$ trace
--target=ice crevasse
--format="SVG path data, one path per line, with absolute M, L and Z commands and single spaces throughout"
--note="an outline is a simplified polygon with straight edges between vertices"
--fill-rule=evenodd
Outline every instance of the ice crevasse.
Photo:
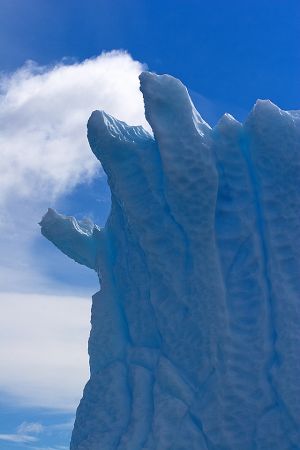
M 102 111 L 93 112 L 88 122 L 88 138 L 91 148 L 107 175 L 111 193 L 111 213 L 104 228 L 48 210 L 41 223 L 41 232 L 68 256 L 96 271 L 99 275 L 101 290 L 93 296 L 89 345 L 90 375 L 78 408 L 70 446 L 71 450 L 300 450 L 300 112 L 282 110 L 268 100 L 258 100 L 243 125 L 226 113 L 212 129 L 194 108 L 184 84 L 170 76 L 143 72 L 140 77 L 146 117 L 153 131 L 153 136 L 139 126 L 129 126 Z

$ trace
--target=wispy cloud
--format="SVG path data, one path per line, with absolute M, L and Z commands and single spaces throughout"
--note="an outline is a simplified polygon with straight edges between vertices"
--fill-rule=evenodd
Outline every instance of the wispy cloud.
M 55 424 L 47 426 L 46 429 L 49 430 L 51 431 L 49 432 L 58 431 L 67 431 L 72 429 L 74 425 L 74 419 L 69 421 Z
M 215 99 L 211 99 L 193 90 L 189 90 L 192 99 L 195 106 L 199 111 L 204 120 L 208 122 L 211 127 L 215 126 L 219 120 L 224 114 L 229 112 L 234 115 L 237 120 L 242 121 L 246 118 L 248 112 L 234 104 L 227 105 Z
M 18 434 L 28 434 L 26 433 L 33 434 L 39 434 L 43 432 L 45 428 L 41 423 L 35 422 L 23 422 L 18 426 L 17 430 Z
M 31 450 L 69 450 L 69 447 L 65 446 L 60 446 L 61 445 L 57 446 L 53 446 L 49 447 L 50 446 L 44 447 L 39 447 L 33 446 L 35 447 L 30 446 Z
M 57 433 L 68 431 L 69 432 L 73 426 L 74 420 L 65 422 L 48 425 L 44 425 L 38 422 L 24 422 L 19 425 L 16 430 L 16 433 L 12 433 L 0 434 L 0 441 L 4 441 L 13 443 L 18 444 L 26 444 L 36 443 L 46 437 L 57 435 Z M 33 450 L 67 450 L 67 447 L 63 445 L 57 445 L 44 447 L 40 446 L 37 447 L 36 444 L 29 447 Z
M 25 443 L 36 442 L 38 439 L 36 437 L 28 435 L 16 434 L 0 434 L 0 440 L 9 442 L 20 443 Z

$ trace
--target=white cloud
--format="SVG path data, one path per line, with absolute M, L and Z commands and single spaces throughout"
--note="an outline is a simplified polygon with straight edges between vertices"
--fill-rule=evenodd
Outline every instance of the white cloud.
M 88 378 L 88 363 L 87 344 L 90 325 L 90 302 L 83 298 L 73 297 L 43 296 L 31 294 L 8 294 L 0 293 L 1 314 L 0 319 L 1 340 L 0 353 L 1 366 L 0 379 L 0 391 L 11 398 L 14 404 L 25 406 L 36 406 L 73 412 L 78 404 L 84 385 Z M 24 432 L 33 433 L 33 428 L 30 432 L 23 423 Z
M 71 420 L 66 422 L 64 422 L 51 425 L 49 425 L 45 428 L 51 432 L 56 431 L 67 431 L 72 429 L 74 425 L 74 419 Z
M 38 434 L 43 432 L 44 431 L 44 427 L 41 423 L 35 422 L 23 422 L 18 426 L 17 431 L 17 433 L 20 434 L 28 434 L 26 433 L 33 434 Z
M 42 433 L 45 429 L 43 425 L 37 422 L 24 422 L 19 425 L 15 434 L 0 434 L 0 440 L 9 442 L 20 443 L 28 443 L 37 442 L 39 439 L 31 434 L 38 434 Z
M 0 434 L 0 440 L 9 442 L 20 443 L 25 443 L 36 442 L 37 440 L 37 438 L 32 436 L 17 434 Z
M 65 446 L 63 446 L 57 445 L 59 446 L 51 447 L 34 447 L 30 446 L 31 450 L 69 450 L 69 447 Z
M 53 67 L 41 67 L 31 61 L 12 74 L 0 76 L 0 146 L 1 150 L 0 169 L 0 201 L 12 196 L 31 197 L 54 196 L 71 189 L 79 182 L 89 179 L 95 172 L 98 163 L 89 148 L 86 137 L 86 123 L 93 109 L 104 109 L 109 113 L 131 124 L 145 124 L 142 98 L 139 88 L 138 74 L 143 70 L 142 64 L 134 60 L 126 52 L 114 51 L 85 61 L 69 65 L 61 63 Z
M 59 279 L 53 287 L 53 280 L 39 270 L 35 261 L 32 248 L 34 240 L 39 232 L 37 223 L 48 206 L 52 206 L 56 198 L 73 189 L 76 184 L 90 180 L 95 174 L 99 165 L 89 148 L 86 136 L 86 123 L 93 109 L 102 109 L 128 123 L 145 125 L 143 101 L 139 88 L 138 74 L 144 69 L 143 65 L 124 52 L 113 51 L 82 62 L 67 64 L 63 61 L 52 67 L 43 67 L 31 62 L 13 73 L 0 75 L 0 248 L 0 358 L 1 362 L 0 389 L 11 404 L 74 411 L 80 398 L 84 384 L 88 377 L 87 345 L 90 316 L 90 304 L 86 299 L 44 294 L 71 291 L 70 286 L 65 288 Z
M 53 206 L 55 199 L 73 189 L 75 185 L 89 180 L 94 175 L 100 165 L 89 148 L 86 136 L 86 123 L 93 109 L 102 109 L 131 124 L 138 123 L 145 123 L 142 96 L 139 90 L 138 74 L 145 68 L 140 62 L 134 60 L 126 52 L 114 51 L 85 61 L 67 65 L 63 62 L 52 67 L 41 67 L 31 62 L 13 73 L 0 75 L 0 248 L 0 290 L 8 292 L 13 284 L 18 291 L 49 291 L 49 280 L 45 279 L 37 269 L 32 256 L 32 244 L 39 232 L 37 224 L 49 206 Z
M 16 433 L 12 433 L 0 434 L 0 441 L 12 442 L 17 444 L 24 443 L 28 444 L 37 442 L 48 436 L 52 436 L 65 431 L 70 432 L 73 427 L 74 423 L 74 419 L 65 422 L 48 425 L 44 425 L 38 422 L 24 422 L 20 424 L 17 428 Z M 43 447 L 29 446 L 33 450 L 67 450 L 68 447 L 61 445 L 56 445 L 53 447 Z M 32 435 L 39 435 L 35 436 Z

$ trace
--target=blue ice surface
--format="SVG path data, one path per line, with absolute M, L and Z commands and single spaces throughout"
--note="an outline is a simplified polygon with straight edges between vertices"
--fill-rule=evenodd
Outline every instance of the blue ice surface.
M 61 215 L 50 209 L 41 221 L 42 233 L 69 257 L 98 272 L 102 290 L 93 296 L 89 350 L 91 374 L 78 407 L 70 450 L 300 450 L 300 112 L 283 111 L 269 101 L 258 101 L 243 125 L 226 113 L 212 130 L 195 109 L 183 84 L 172 76 L 146 73 L 140 75 L 146 117 L 153 131 L 153 137 L 141 127 L 132 127 L 100 111 L 94 111 L 88 123 L 88 137 L 91 148 L 107 175 L 112 203 L 110 215 L 103 229 L 92 223 Z

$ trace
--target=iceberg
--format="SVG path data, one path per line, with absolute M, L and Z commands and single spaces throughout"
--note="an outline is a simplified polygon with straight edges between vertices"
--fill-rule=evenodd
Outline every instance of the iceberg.
M 93 112 L 88 122 L 88 139 L 91 148 L 107 175 L 111 193 L 111 211 L 105 227 L 101 228 L 88 221 L 78 221 L 49 209 L 41 222 L 41 233 L 68 256 L 98 273 L 101 290 L 93 296 L 89 345 L 90 375 L 78 408 L 70 446 L 71 450 L 300 450 L 300 112 L 282 110 L 268 100 L 258 100 L 243 125 L 226 113 L 214 128 L 210 127 L 195 109 L 184 85 L 172 76 L 144 72 L 140 76 L 146 118 L 153 131 L 153 136 L 140 126 L 129 126 L 102 111 Z

